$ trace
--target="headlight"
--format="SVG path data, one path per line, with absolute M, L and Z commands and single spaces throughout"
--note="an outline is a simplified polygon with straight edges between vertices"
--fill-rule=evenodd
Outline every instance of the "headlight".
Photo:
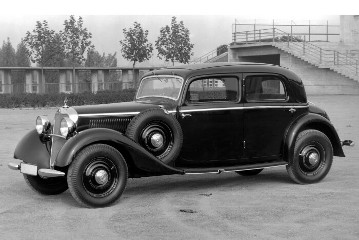
M 75 124 L 70 118 L 66 117 L 65 117 L 61 120 L 60 127 L 60 132 L 62 136 L 66 137 L 70 134 L 75 130 Z
M 36 120 L 36 129 L 39 135 L 40 134 L 44 133 L 49 129 L 50 125 L 50 122 L 47 117 L 43 116 L 38 116 Z

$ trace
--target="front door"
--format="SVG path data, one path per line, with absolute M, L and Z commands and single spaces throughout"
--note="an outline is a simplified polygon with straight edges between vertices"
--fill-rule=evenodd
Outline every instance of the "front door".
M 212 166 L 228 164 L 229 165 L 234 164 L 239 160 L 243 153 L 242 137 L 243 133 L 243 115 L 242 104 L 239 103 L 240 99 L 240 89 L 239 78 L 236 76 L 208 76 L 195 79 L 187 86 L 184 104 L 179 110 L 179 120 L 184 134 L 183 146 L 179 160 L 177 165 L 190 166 Z
M 284 137 L 289 126 L 296 118 L 304 112 L 308 105 L 301 103 L 295 103 L 291 101 L 288 91 L 288 81 L 277 75 L 263 74 L 245 74 L 244 77 L 245 90 L 244 95 L 244 130 L 245 152 L 245 156 L 251 160 L 257 161 L 261 160 L 266 161 L 281 158 Z

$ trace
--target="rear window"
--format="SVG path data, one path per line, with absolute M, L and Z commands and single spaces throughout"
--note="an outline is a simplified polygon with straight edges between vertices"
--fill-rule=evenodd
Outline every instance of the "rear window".
M 285 101 L 287 98 L 287 94 L 283 82 L 281 78 L 277 76 L 265 75 L 252 75 L 245 78 L 245 94 L 247 102 L 268 101 Z

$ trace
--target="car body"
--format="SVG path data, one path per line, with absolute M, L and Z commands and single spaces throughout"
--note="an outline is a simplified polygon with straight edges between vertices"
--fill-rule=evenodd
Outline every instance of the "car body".
M 52 123 L 45 117 L 41 116 L 37 118 L 36 130 L 31 131 L 20 141 L 15 150 L 14 157 L 24 161 L 20 164 L 9 163 L 9 167 L 21 171 L 30 187 L 43 194 L 59 194 L 68 188 L 75 199 L 84 206 L 93 207 L 101 207 L 113 203 L 122 195 L 128 177 L 142 177 L 177 174 L 219 173 L 232 171 L 245 176 L 258 174 L 265 168 L 285 165 L 292 180 L 301 184 L 315 183 L 323 179 L 330 169 L 334 155 L 344 157 L 344 153 L 337 133 L 325 111 L 308 102 L 302 80 L 294 73 L 288 69 L 273 65 L 254 63 L 213 63 L 208 64 L 185 65 L 151 71 L 145 74 L 142 78 L 134 101 L 101 105 L 70 107 L 66 104 L 58 110 Z

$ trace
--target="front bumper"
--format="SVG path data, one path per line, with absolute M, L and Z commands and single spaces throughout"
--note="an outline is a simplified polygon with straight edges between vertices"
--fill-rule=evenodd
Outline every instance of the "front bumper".
M 35 165 L 28 164 L 24 163 L 23 162 L 19 164 L 13 163 L 10 162 L 8 165 L 9 168 L 13 170 L 17 170 L 24 174 L 35 176 L 39 176 L 42 178 L 61 177 L 65 176 L 65 173 L 57 170 L 51 169 L 42 168 L 40 169 Z

